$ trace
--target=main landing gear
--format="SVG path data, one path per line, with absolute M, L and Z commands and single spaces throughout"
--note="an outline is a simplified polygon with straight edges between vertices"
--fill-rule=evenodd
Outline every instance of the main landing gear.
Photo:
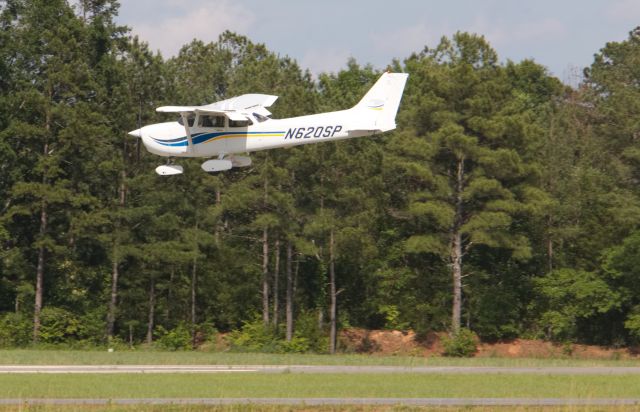
M 209 173 L 223 171 L 228 170 L 234 167 L 249 167 L 252 163 L 251 158 L 244 156 L 238 156 L 232 155 L 225 159 L 223 154 L 218 159 L 214 159 L 204 162 L 201 166 L 204 171 Z
M 222 154 L 218 159 L 206 160 L 201 166 L 204 171 L 210 173 L 224 171 L 236 167 L 249 167 L 252 163 L 251 158 L 246 156 L 237 156 L 233 155 L 226 158 Z M 182 166 L 174 164 L 172 158 L 164 165 L 158 166 L 155 170 L 157 174 L 162 176 L 182 174 L 184 170 Z

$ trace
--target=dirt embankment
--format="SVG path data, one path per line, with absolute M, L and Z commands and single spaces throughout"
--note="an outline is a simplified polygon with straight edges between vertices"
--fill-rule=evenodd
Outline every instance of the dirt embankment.
M 424 337 L 418 338 L 414 332 L 410 331 L 406 332 L 391 330 L 371 330 L 352 328 L 343 330 L 340 334 L 340 344 L 344 350 L 350 352 L 387 355 L 438 356 L 444 352 L 441 337 L 447 335 L 443 333 L 431 333 Z M 568 357 L 586 359 L 636 359 L 640 357 L 637 348 L 611 348 L 596 346 L 573 344 L 560 344 L 538 340 L 516 339 L 512 341 L 492 343 L 479 343 L 476 357 L 546 358 Z

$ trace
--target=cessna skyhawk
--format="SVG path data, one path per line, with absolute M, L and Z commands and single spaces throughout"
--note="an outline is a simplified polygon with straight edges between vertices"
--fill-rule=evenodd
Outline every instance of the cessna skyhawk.
M 167 157 L 193 157 L 216 158 L 203 162 L 202 169 L 207 172 L 214 172 L 249 166 L 252 159 L 237 154 L 268 149 L 337 140 L 376 134 L 395 129 L 395 119 L 408 75 L 403 73 L 387 73 L 383 74 L 357 105 L 346 110 L 282 119 L 272 119 L 268 109 L 276 100 L 277 96 L 261 94 L 247 94 L 203 106 L 165 106 L 157 108 L 158 112 L 181 114 L 178 121 L 154 124 L 129 132 L 133 136 L 141 138 L 148 151 L 154 154 Z M 159 175 L 175 175 L 183 172 L 183 166 L 169 163 L 155 168 Z

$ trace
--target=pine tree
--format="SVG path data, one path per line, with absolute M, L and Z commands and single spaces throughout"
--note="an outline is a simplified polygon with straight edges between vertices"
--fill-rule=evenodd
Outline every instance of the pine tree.
M 401 117 L 409 126 L 388 147 L 394 155 L 391 160 L 394 170 L 409 181 L 406 212 L 411 226 L 405 249 L 411 253 L 427 253 L 439 256 L 450 264 L 453 287 L 451 329 L 456 334 L 461 326 L 464 270 L 463 259 L 475 248 L 485 247 L 510 250 L 513 259 L 527 259 L 532 254 L 528 240 L 517 228 L 524 213 L 526 198 L 535 190 L 534 169 L 526 160 L 537 129 L 530 127 L 532 115 L 527 102 L 514 93 L 505 69 L 498 64 L 496 53 L 482 37 L 458 32 L 451 40 L 444 38 L 437 47 L 413 56 L 406 62 L 411 91 L 406 97 L 406 105 L 413 108 Z

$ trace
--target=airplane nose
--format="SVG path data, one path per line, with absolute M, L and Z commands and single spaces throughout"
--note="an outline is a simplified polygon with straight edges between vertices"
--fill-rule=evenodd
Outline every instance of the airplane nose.
M 129 135 L 140 138 L 142 137 L 141 130 L 142 129 L 138 129 L 128 132 Z

